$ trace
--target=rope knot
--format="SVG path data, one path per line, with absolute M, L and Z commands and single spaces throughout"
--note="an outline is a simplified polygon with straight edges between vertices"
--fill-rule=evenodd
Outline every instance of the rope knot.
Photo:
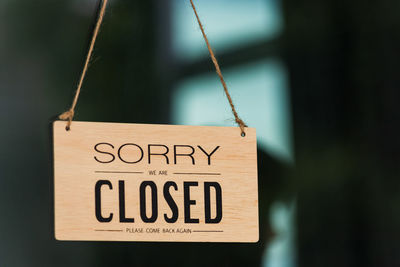
M 239 126 L 241 130 L 241 134 L 244 138 L 245 134 L 245 129 L 247 126 L 238 116 L 237 118 L 236 116 L 235 121 Z
M 74 116 L 74 110 L 71 109 L 65 112 L 60 115 L 59 114 L 59 119 L 64 120 L 72 120 Z
M 73 118 L 74 116 L 74 111 L 75 110 L 71 109 L 65 112 L 60 115 L 59 114 L 59 119 L 67 121 L 67 123 L 66 130 L 68 131 L 70 130 L 70 126 Z

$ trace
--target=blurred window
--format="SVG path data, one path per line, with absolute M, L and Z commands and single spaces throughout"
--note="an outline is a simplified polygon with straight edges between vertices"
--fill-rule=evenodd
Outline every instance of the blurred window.
M 197 0 L 195 3 L 211 44 L 218 58 L 226 81 L 235 105 L 241 118 L 251 127 L 256 127 L 259 147 L 280 161 L 289 162 L 293 160 L 289 88 L 286 67 L 275 47 L 284 28 L 280 0 Z M 209 54 L 189 1 L 181 0 L 172 0 L 172 46 L 174 61 L 178 62 L 180 73 L 174 87 L 172 102 L 172 120 L 174 124 L 197 125 L 232 126 L 236 125 L 220 81 L 208 59 Z M 294 217 L 295 207 L 289 208 L 282 205 L 274 205 L 271 210 L 271 222 L 278 235 L 265 252 L 264 267 L 295 267 L 294 230 Z
M 283 29 L 283 20 L 279 0 L 202 0 L 195 3 L 211 44 L 216 51 L 217 57 L 223 55 L 225 60 L 236 56 L 235 49 L 242 51 L 247 49 L 251 50 L 255 47 L 261 47 L 249 58 L 244 57 L 243 62 L 232 66 L 225 66 L 222 62 L 221 67 L 238 111 L 243 120 L 251 127 L 256 127 L 260 145 L 273 156 L 280 160 L 292 162 L 291 125 L 289 95 L 286 69 L 279 57 L 278 53 L 266 53 L 265 51 L 274 51 L 273 43 L 278 39 Z M 173 101 L 173 122 L 178 124 L 234 126 L 233 116 L 230 111 L 229 105 L 224 95 L 220 82 L 213 69 L 205 74 L 200 71 L 184 76 L 176 83 Z M 181 0 L 173 0 L 172 11 L 172 42 L 175 58 L 181 65 L 182 70 L 203 61 L 208 55 L 207 49 L 189 1 Z

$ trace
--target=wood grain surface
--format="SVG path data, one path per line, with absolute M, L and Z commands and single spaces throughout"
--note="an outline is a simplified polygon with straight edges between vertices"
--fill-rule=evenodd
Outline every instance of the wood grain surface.
M 241 137 L 239 127 L 182 126 L 86 122 L 73 121 L 70 132 L 65 130 L 65 121 L 57 121 L 53 123 L 54 165 L 55 236 L 57 240 L 117 241 L 216 242 L 257 242 L 259 237 L 258 220 L 257 156 L 256 133 L 255 128 L 246 128 L 246 137 Z

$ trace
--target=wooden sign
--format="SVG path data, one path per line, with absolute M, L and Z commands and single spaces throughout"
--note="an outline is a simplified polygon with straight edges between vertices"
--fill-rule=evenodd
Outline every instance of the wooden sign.
M 242 137 L 238 127 L 210 127 L 81 122 L 74 121 L 70 131 L 65 131 L 66 121 L 57 121 L 53 123 L 54 147 L 55 237 L 60 240 L 143 241 L 194 242 L 257 242 L 259 237 L 258 222 L 258 206 L 256 132 L 254 128 L 246 128 L 246 136 Z

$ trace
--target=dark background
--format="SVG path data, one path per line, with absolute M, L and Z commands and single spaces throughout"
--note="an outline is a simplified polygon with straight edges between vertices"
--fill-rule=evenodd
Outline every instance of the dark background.
M 296 266 L 400 266 L 400 202 L 399 161 L 400 77 L 400 2 L 395 0 L 368 1 L 308 0 L 282 0 L 285 30 L 273 44 L 275 51 L 283 58 L 288 69 L 292 108 L 295 159 L 292 165 L 280 162 L 259 149 L 260 210 L 266 214 L 271 203 L 277 199 L 285 201 L 296 195 Z M 73 9 L 69 1 L 19 0 L 0 2 L 0 132 L 1 142 L 0 165 L 0 266 L 260 266 L 263 250 L 274 237 L 267 218 L 261 218 L 261 241 L 257 244 L 175 244 L 80 242 L 59 242 L 54 240 L 53 227 L 50 119 L 69 108 L 86 51 L 98 5 L 94 1 L 76 2 L 79 9 Z M 76 120 L 151 123 L 170 123 L 171 88 L 175 80 L 193 72 L 212 72 L 212 66 L 206 57 L 184 69 L 171 57 L 169 43 L 169 1 L 120 1 L 113 1 L 105 20 L 77 109 Z M 236 56 L 220 55 L 222 69 L 240 63 L 242 53 Z M 260 43 L 252 49 L 268 54 L 267 44 Z

